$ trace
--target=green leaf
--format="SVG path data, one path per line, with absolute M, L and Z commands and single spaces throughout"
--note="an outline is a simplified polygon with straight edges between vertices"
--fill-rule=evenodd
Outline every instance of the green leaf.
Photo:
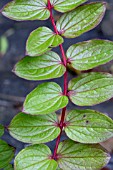
M 88 0 L 49 0 L 51 1 L 51 5 L 55 8 L 54 9 L 60 12 L 66 12 L 71 10 L 75 8 L 81 4 L 87 1 Z
M 14 156 L 14 148 L 10 146 L 4 141 L 0 139 L 0 169 L 5 168 L 7 165 L 8 167 L 8 165 L 11 161 Z
M 25 101 L 24 103 L 24 107 L 23 112 L 33 115 L 42 114 L 46 114 L 51 113 L 55 111 L 65 107 L 68 103 L 68 99 L 66 95 L 65 97 L 62 93 L 61 87 L 56 83 L 52 82 L 48 82 L 41 84 L 37 87 L 27 96 Z
M 0 138 L 4 133 L 4 128 L 0 123 Z
M 8 129 L 9 129 L 10 136 L 11 135 L 18 140 L 19 140 L 26 143 L 35 143 L 33 144 L 40 143 L 45 143 L 54 140 L 58 136 L 60 132 L 60 128 L 57 126 L 58 122 L 57 117 L 55 113 L 53 114 L 46 115 L 44 116 L 40 115 L 36 116 L 27 115 L 22 113 L 19 113 L 18 115 L 14 117 Z
M 69 112 L 67 116 L 66 117 L 66 122 L 64 122 L 68 125 L 65 127 L 65 131 L 68 137 L 71 139 L 81 143 L 99 143 L 104 141 L 112 137 L 113 137 L 113 120 L 108 117 L 105 115 L 99 112 L 92 110 L 74 110 L 70 112 Z
M 13 170 L 13 168 L 11 164 L 7 164 L 9 165 L 5 167 L 4 170 Z
M 51 51 L 41 56 L 35 57 L 28 57 L 28 56 L 24 58 L 16 64 L 15 69 L 14 67 L 14 72 L 20 77 L 24 78 L 28 80 L 43 80 L 47 79 L 56 78 L 60 77 L 65 73 L 66 69 L 62 63 L 60 58 L 57 54 L 57 53 Z
M 58 161 L 57 161 L 60 168 L 62 168 L 64 170 L 95 170 L 99 170 L 109 162 L 110 158 L 110 156 L 100 145 L 96 144 L 95 145 L 85 144 L 76 143 L 76 142 L 70 140 L 66 140 L 66 141 L 60 143 L 57 153 L 58 153 Z
M 42 144 L 38 145 L 39 144 L 31 146 L 30 146 L 24 149 L 16 156 L 14 166 L 15 164 L 15 170 L 56 170 L 57 166 L 57 162 L 54 160 L 50 158 L 52 154 L 50 150 L 47 145 Z
M 82 106 L 90 106 L 98 104 L 107 100 L 108 100 L 113 97 L 113 76 L 111 74 L 105 73 L 91 72 L 93 73 L 87 73 L 83 74 L 80 76 L 71 80 L 69 83 L 69 87 L 68 88 L 69 92 L 68 95 L 72 102 L 77 105 Z
M 67 51 L 67 56 L 69 63 L 74 69 L 81 70 L 86 70 L 91 69 L 98 66 L 106 63 L 112 60 L 113 58 L 113 42 L 105 40 L 91 40 L 89 41 L 88 41 L 76 44 L 71 46 Z
M 30 1 L 22 0 L 14 0 L 16 1 L 12 0 L 14 1 L 10 2 L 3 8 L 2 13 L 5 16 L 11 18 L 11 19 L 20 21 L 27 20 L 45 20 L 49 18 L 50 14 L 49 9 L 48 11 L 46 4 L 47 6 L 47 0 L 46 1 L 44 0 L 34 0 L 36 1 L 28 0 Z
M 5 55 L 6 51 L 7 53 L 8 45 L 8 41 L 6 37 L 7 36 L 1 36 L 0 39 L 0 55 Z
M 61 16 L 61 17 L 57 22 L 57 28 L 61 35 L 68 38 L 73 38 L 79 36 L 84 33 L 92 29 L 98 25 L 102 19 L 104 15 L 105 11 L 105 3 L 97 2 L 96 3 L 92 3 L 84 5 L 81 6 L 72 11 L 65 14 Z
M 53 31 L 46 27 L 39 27 L 39 28 L 35 30 L 32 32 L 31 33 L 27 41 L 26 50 L 28 55 L 33 56 L 38 56 L 52 49 L 52 48 L 57 46 L 63 43 L 63 38 L 60 36 L 55 34 Z

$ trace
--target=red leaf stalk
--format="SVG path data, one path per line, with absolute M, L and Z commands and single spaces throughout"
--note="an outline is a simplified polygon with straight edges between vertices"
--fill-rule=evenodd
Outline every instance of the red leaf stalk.
M 57 154 L 58 146 L 60 142 L 61 136 L 63 130 L 65 118 L 66 111 L 66 107 L 65 106 L 62 110 L 61 120 L 60 121 L 59 126 L 61 130 L 59 135 L 56 140 L 56 144 L 54 150 L 53 156 L 52 157 L 53 159 L 57 159 Z M 48 8 L 50 12 L 50 18 L 53 28 L 54 28 L 54 32 L 58 35 L 59 35 L 59 33 L 56 26 L 55 21 L 53 16 L 52 11 L 53 6 L 51 5 L 50 0 L 48 0 Z M 62 45 L 61 43 L 60 45 L 59 45 L 62 56 L 64 66 L 66 67 L 67 66 L 67 61 L 63 46 Z M 67 93 L 67 67 L 66 70 L 66 71 L 64 75 L 64 91 L 63 93 L 66 97 Z

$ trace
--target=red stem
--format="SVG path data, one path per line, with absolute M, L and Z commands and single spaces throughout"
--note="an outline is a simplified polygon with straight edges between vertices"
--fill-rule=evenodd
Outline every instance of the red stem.
M 62 112 L 61 119 L 59 124 L 60 130 L 61 130 L 59 135 L 56 140 L 56 143 L 54 151 L 52 158 L 55 159 L 57 159 L 57 154 L 58 146 L 60 142 L 61 136 L 63 130 L 65 117 L 66 112 L 66 108 L 65 106 L 62 110 Z M 52 12 L 52 8 L 53 8 L 50 2 L 50 0 L 48 0 L 48 8 L 50 12 L 50 19 L 53 26 L 54 30 L 57 35 L 59 35 L 59 33 L 56 26 L 53 16 Z M 66 67 L 67 66 L 67 60 L 65 54 L 64 49 L 61 43 L 60 45 L 59 45 L 62 56 L 64 66 Z M 63 95 L 65 95 L 66 97 L 67 93 L 67 67 L 66 70 L 66 71 L 64 75 L 64 90 Z

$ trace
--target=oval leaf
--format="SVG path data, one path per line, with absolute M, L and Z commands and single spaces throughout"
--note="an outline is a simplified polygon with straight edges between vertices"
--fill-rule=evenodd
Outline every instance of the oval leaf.
M 113 123 L 112 119 L 111 119 L 105 115 L 99 112 L 92 110 L 73 110 L 68 114 L 66 118 L 66 122 L 64 122 L 68 125 L 65 127 L 65 131 L 68 137 L 73 140 L 77 141 L 81 143 L 99 143 L 104 141 L 112 137 L 113 137 Z
M 60 12 L 66 12 L 71 10 L 75 8 L 81 4 L 87 1 L 88 0 L 49 0 L 51 1 L 51 5 L 55 8 L 54 9 Z
M 17 0 L 13 1 L 9 3 L 3 8 L 2 13 L 5 16 L 14 20 L 22 21 L 25 20 L 45 20 L 49 18 L 50 14 L 49 9 L 48 11 L 46 4 L 47 6 L 47 0 L 46 1 L 44 0 L 40 0 L 42 1 L 38 0 L 33 1 L 31 0 L 28 1 L 24 0 Z
M 0 169 L 5 168 L 7 165 L 8 167 L 8 165 L 11 161 L 14 156 L 14 148 L 10 146 L 4 141 L 0 139 Z
M 46 114 L 51 113 L 55 111 L 65 107 L 68 103 L 68 98 L 62 94 L 62 91 L 60 87 L 57 83 L 51 82 L 47 82 L 42 84 L 41 84 L 36 88 L 27 96 L 25 101 L 24 103 L 24 107 L 23 112 L 34 115 L 41 114 Z
M 63 43 L 63 38 L 60 36 L 55 34 L 53 31 L 46 27 L 39 27 L 39 28 L 35 30 L 32 32 L 31 33 L 27 41 L 26 50 L 28 55 L 33 56 L 38 56 L 50 50 L 51 50 L 51 48 L 55 47 Z
M 57 162 L 55 160 L 51 159 L 50 158 L 52 154 L 50 150 L 47 145 L 42 144 L 38 145 L 39 144 L 31 146 L 30 146 L 24 149 L 16 156 L 14 166 L 15 166 L 15 170 L 51 170 L 49 169 L 54 170 L 56 170 L 57 166 Z
M 110 74 L 104 73 L 100 73 L 92 72 L 94 73 L 89 73 L 83 74 L 80 76 L 71 80 L 69 83 L 69 90 L 70 90 L 68 94 L 72 102 L 77 105 L 82 106 L 90 106 L 98 104 L 107 100 L 108 100 L 113 97 L 113 76 Z
M 58 122 L 56 114 L 51 114 L 43 116 L 39 115 L 40 116 L 34 116 L 28 115 L 21 113 L 18 114 L 18 115 L 14 117 L 10 124 L 9 128 L 8 128 L 11 135 L 18 140 L 19 140 L 26 143 L 45 143 L 51 141 L 56 138 L 59 134 L 60 132 L 60 128 L 57 126 Z
M 0 138 L 4 133 L 4 128 L 0 123 Z
M 57 22 L 57 28 L 61 35 L 68 38 L 73 38 L 79 36 L 84 33 L 92 29 L 98 25 L 102 19 L 104 15 L 105 11 L 105 4 L 100 2 L 96 2 L 98 3 L 93 3 L 84 5 L 77 8 L 73 11 L 67 13 L 62 16 Z
M 28 57 L 28 56 L 24 58 L 16 64 L 16 65 L 13 71 L 16 72 L 14 73 L 20 77 L 24 78 L 28 80 L 43 80 L 47 79 L 56 78 L 60 77 L 65 73 L 66 69 L 62 63 L 60 58 L 57 54 L 57 53 L 51 51 L 41 56 L 35 57 Z
M 108 163 L 110 159 L 110 155 L 99 145 L 98 144 L 92 145 L 76 143 L 74 141 L 68 140 L 67 141 L 61 142 L 58 148 L 58 152 L 57 150 L 58 156 L 58 161 L 57 161 L 61 169 L 62 168 L 64 170 L 76 170 L 74 169 L 81 170 L 99 170 Z
M 95 67 L 106 63 L 112 60 L 113 58 L 113 42 L 105 40 L 91 40 L 89 41 L 88 41 L 76 44 L 71 46 L 67 51 L 67 56 L 69 63 L 74 69 L 81 70 L 86 70 L 91 69 Z

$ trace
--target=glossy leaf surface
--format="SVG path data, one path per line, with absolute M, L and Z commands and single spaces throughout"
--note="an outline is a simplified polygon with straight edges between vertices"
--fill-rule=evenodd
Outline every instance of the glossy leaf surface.
M 82 106 L 89 106 L 98 104 L 107 100 L 108 100 L 113 97 L 113 76 L 111 74 L 103 73 L 93 72 L 91 73 L 86 73 L 81 75 L 76 78 L 72 79 L 69 83 L 69 84 L 68 88 L 69 92 L 68 94 L 72 102 L 77 105 Z
M 0 124 L 0 137 L 3 135 L 4 131 L 4 127 Z
M 99 143 L 104 141 L 112 137 L 113 137 L 113 120 L 108 117 L 105 115 L 99 112 L 92 110 L 74 110 L 70 112 L 69 112 L 67 116 L 66 117 L 66 122 L 67 126 L 65 127 L 65 131 L 68 137 L 71 139 L 81 143 Z
M 47 145 L 41 144 L 40 145 L 36 144 L 38 145 L 33 145 L 28 147 L 24 149 L 16 156 L 15 161 L 15 170 L 56 170 L 57 166 L 57 162 L 54 160 L 49 158 L 52 154 L 50 150 Z
M 73 141 L 69 140 L 63 142 L 61 142 L 58 148 L 58 152 L 57 152 L 59 156 L 58 163 L 60 167 L 64 170 L 76 170 L 99 170 L 108 163 L 110 159 L 110 155 L 107 153 L 106 152 L 101 146 L 97 144 L 93 145 L 87 144 L 83 144 L 77 143 Z
M 57 53 L 51 51 L 41 56 L 35 57 L 28 57 L 28 56 L 24 58 L 16 64 L 15 68 L 14 69 L 15 74 L 18 75 L 18 76 L 28 80 L 43 80 L 48 79 L 61 77 L 65 72 L 66 70 L 64 66 L 61 62 L 61 60 Z
M 14 156 L 14 148 L 10 146 L 4 141 L 0 139 L 0 169 L 5 168 L 7 165 L 8 167 L 8 165 L 11 161 Z
M 57 138 L 60 132 L 60 128 L 56 126 L 58 122 L 57 117 L 55 113 L 43 116 L 37 115 L 39 116 L 35 116 L 27 115 L 23 113 L 19 113 L 18 115 L 14 117 L 10 124 L 9 128 L 8 128 L 11 135 L 18 140 L 23 141 L 21 142 L 32 143 L 45 143 L 51 141 L 56 138 Z
M 67 13 L 62 16 L 61 17 L 57 22 L 57 28 L 61 35 L 68 38 L 72 38 L 77 37 L 86 32 L 92 29 L 98 25 L 102 19 L 105 12 L 105 4 L 100 2 L 96 2 L 98 3 L 93 3 L 81 6 L 72 11 Z
M 45 20 L 49 18 L 50 14 L 49 10 L 46 8 L 47 2 L 47 0 L 34 0 L 36 1 L 28 0 L 30 1 L 22 0 L 13 0 L 13 1 L 7 4 L 4 8 L 2 12 L 3 15 L 12 19 L 15 20 L 21 21 L 26 20 Z
M 46 114 L 51 113 L 55 111 L 65 107 L 68 103 L 68 99 L 66 95 L 65 97 L 62 93 L 61 87 L 56 83 L 52 82 L 48 82 L 41 84 L 36 88 L 27 96 L 25 101 L 24 103 L 24 107 L 23 112 L 34 115 L 41 114 Z
M 87 1 L 88 0 L 50 0 L 51 3 L 55 10 L 59 11 L 60 12 L 66 12 L 71 10 L 75 8 L 81 4 Z
M 53 31 L 46 27 L 39 27 L 39 28 L 33 31 L 28 38 L 26 48 L 27 54 L 30 56 L 37 56 L 41 55 L 46 52 L 50 50 L 51 50 L 51 48 L 55 47 L 61 44 L 62 42 L 63 44 L 63 38 L 60 36 L 55 34 Z
M 86 70 L 91 69 L 98 66 L 106 63 L 112 60 L 113 58 L 113 42 L 105 40 L 89 40 L 91 41 L 82 42 L 71 46 L 67 51 L 67 57 L 69 61 L 71 66 L 76 69 L 79 70 Z

